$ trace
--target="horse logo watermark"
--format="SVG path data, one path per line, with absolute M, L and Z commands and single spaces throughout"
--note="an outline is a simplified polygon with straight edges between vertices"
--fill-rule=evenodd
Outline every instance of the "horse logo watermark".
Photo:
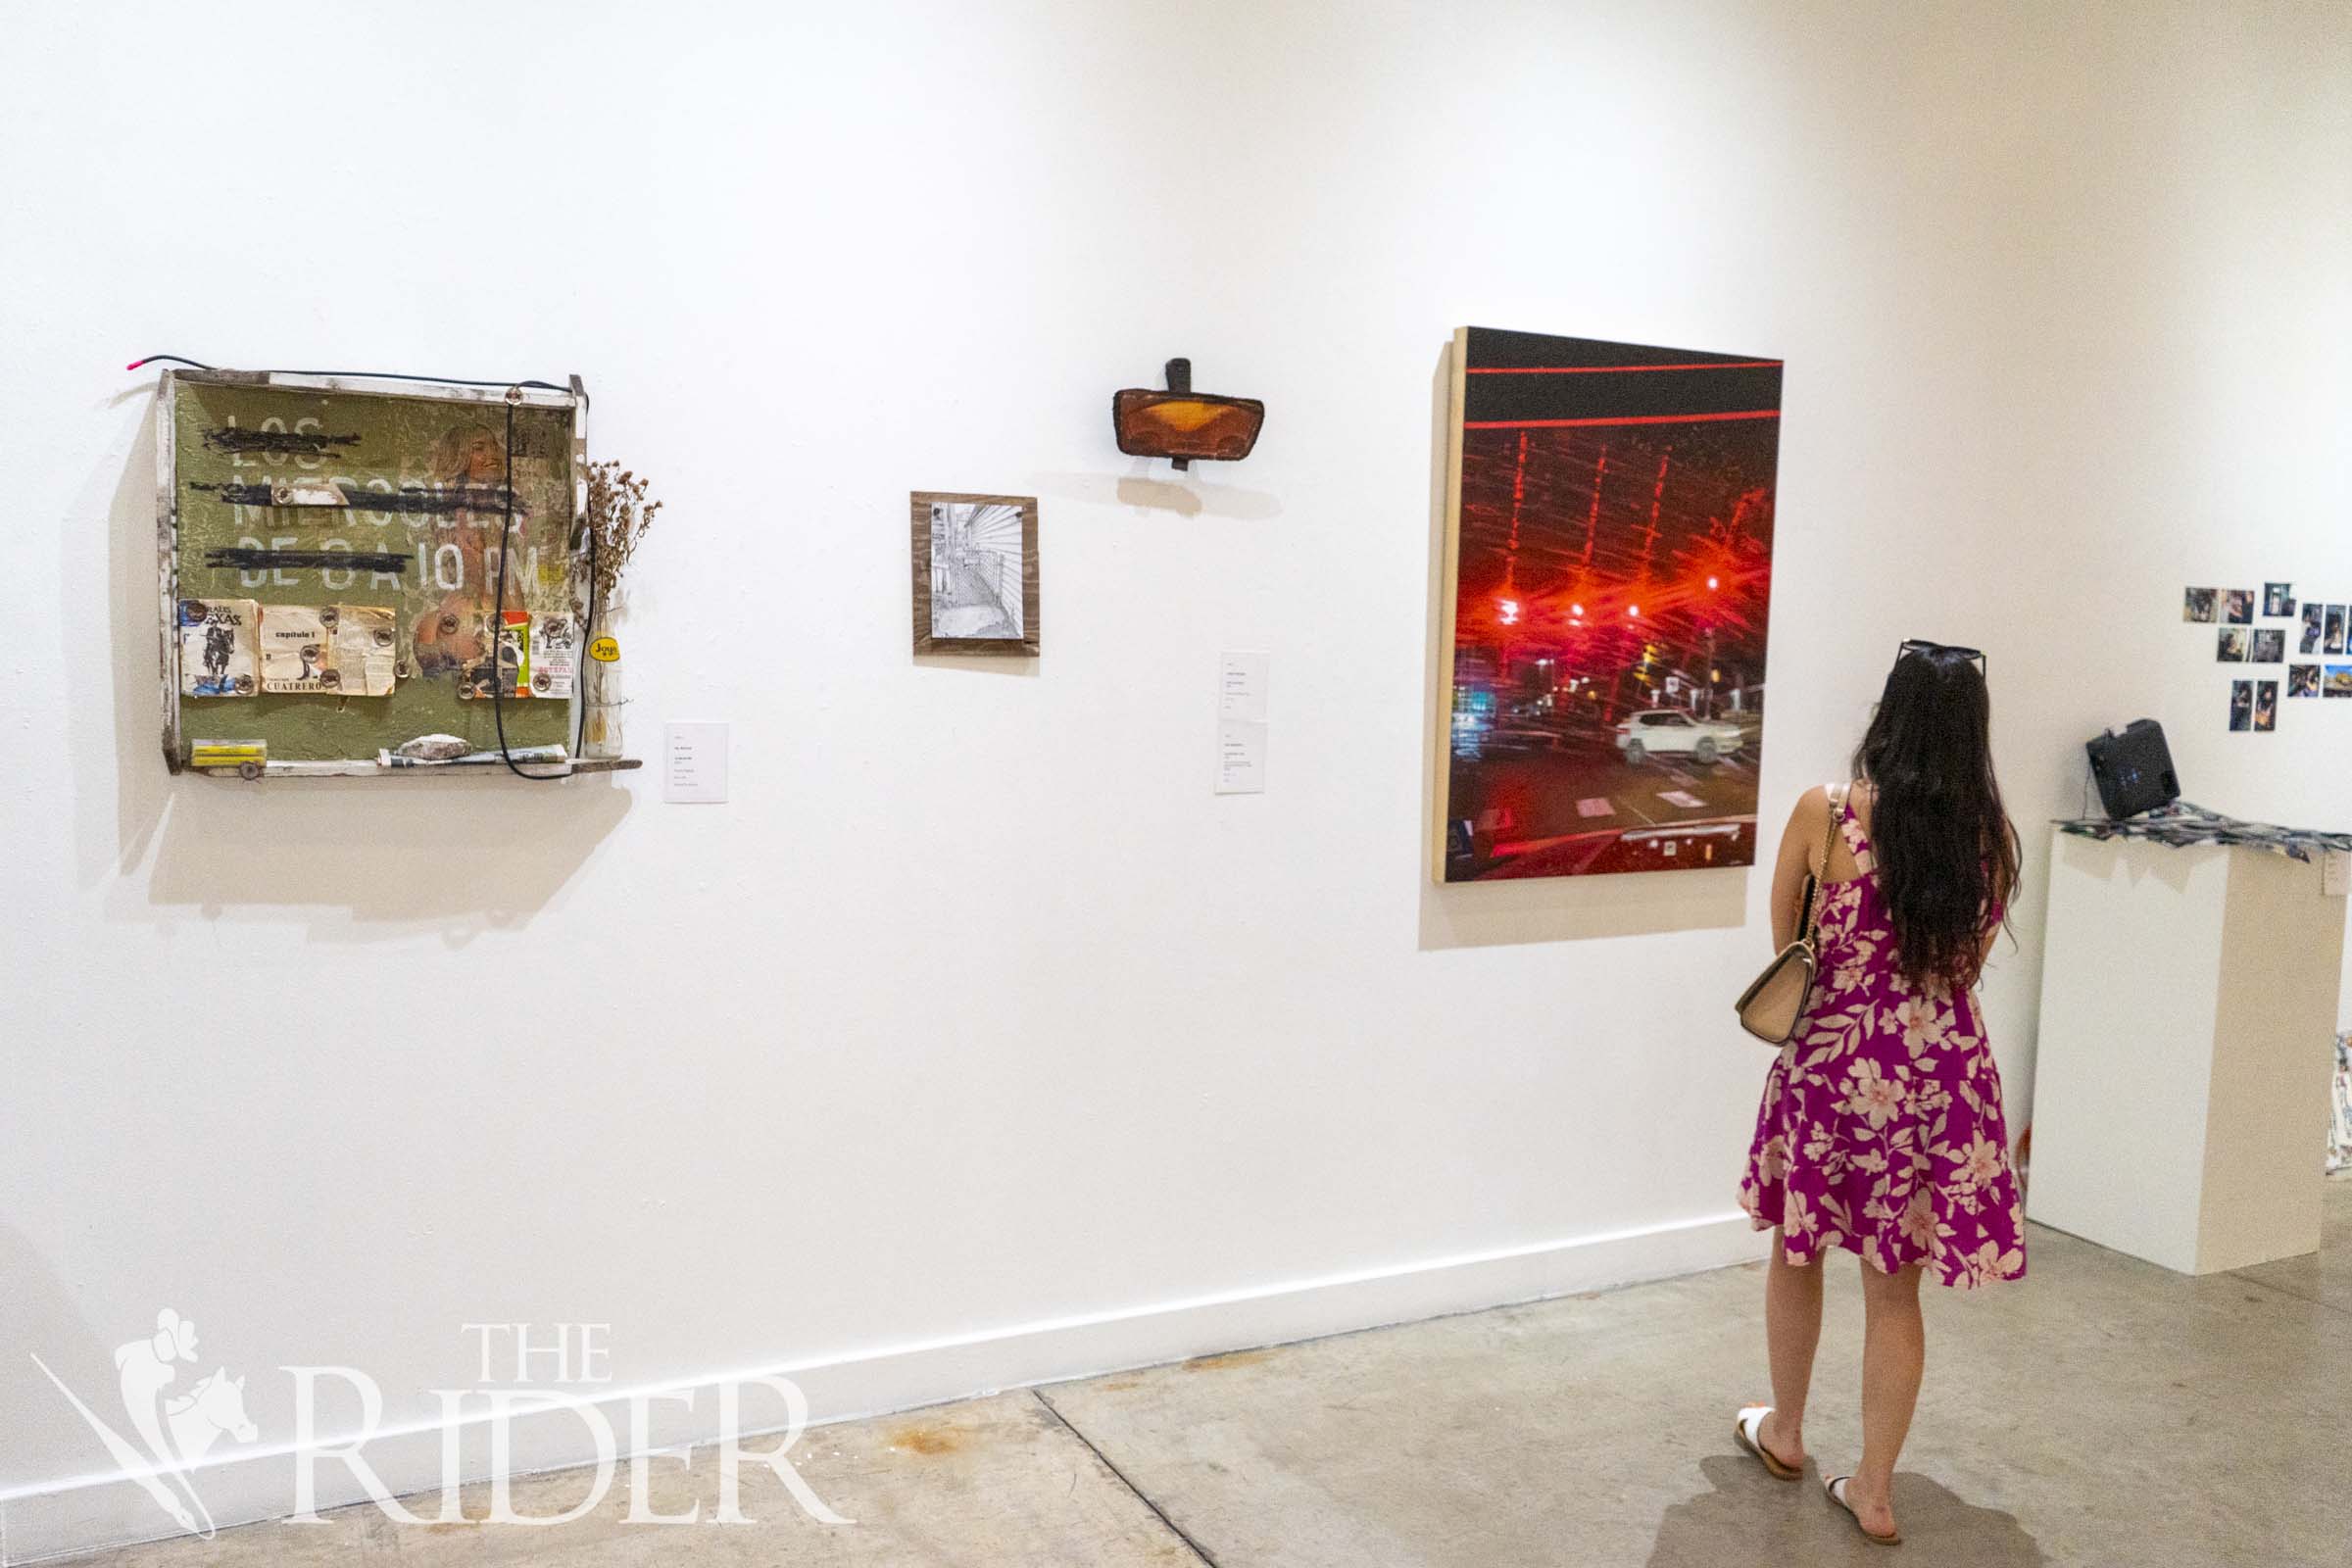
M 169 1307 L 159 1312 L 155 1334 L 121 1346 L 115 1353 L 119 1390 L 129 1425 L 146 1447 L 144 1454 L 128 1440 L 109 1426 L 35 1354 L 31 1357 L 81 1416 L 119 1463 L 184 1530 L 209 1539 L 217 1532 L 214 1522 L 188 1474 L 224 1434 L 251 1443 L 259 1434 L 243 1407 L 244 1378 L 230 1379 L 223 1365 L 174 1394 L 181 1365 L 196 1362 L 196 1327 Z

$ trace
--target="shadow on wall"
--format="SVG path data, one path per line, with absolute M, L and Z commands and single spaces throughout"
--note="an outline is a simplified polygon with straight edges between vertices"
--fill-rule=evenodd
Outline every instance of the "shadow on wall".
M 1419 877 L 1419 948 L 1423 951 L 1740 927 L 1746 922 L 1749 872 L 1746 868 L 1500 881 L 1477 884 L 1441 885 L 1429 877 L 1430 840 L 1435 831 L 1439 771 L 1447 759 L 1438 740 L 1440 714 L 1450 710 L 1450 650 L 1444 645 L 1451 390 L 1450 340 L 1439 355 L 1432 381 L 1430 542 L 1423 735 L 1424 755 Z
M 1280 499 L 1271 493 L 1219 482 L 1198 475 L 1182 479 L 1152 476 L 1153 460 L 1135 459 L 1124 476 L 1102 472 L 1053 472 L 1032 474 L 1027 482 L 1042 496 L 1100 506 L 1117 506 L 1145 514 L 1162 513 L 1188 518 L 1264 521 L 1279 516 L 1284 512 Z
M 1647 1568 L 1716 1568 L 1725 1563 L 1884 1564 L 1886 1549 L 1864 1540 L 1846 1515 L 1822 1494 L 1819 1477 L 1809 1467 L 1802 1482 L 1775 1481 L 1749 1458 L 1716 1454 L 1698 1463 L 1711 1490 L 1666 1509 Z M 2033 1568 L 2050 1560 L 2010 1514 L 1967 1504 L 1945 1487 L 1922 1474 L 1897 1472 L 1892 1499 L 1903 1536 L 1902 1560 L 1910 1568 L 1946 1564 L 1980 1568 Z
M 167 772 L 162 756 L 154 388 L 115 398 L 113 407 L 135 404 L 138 420 L 124 456 L 104 462 L 65 520 L 64 561 L 89 560 L 87 530 L 103 525 L 109 599 L 104 634 L 111 657 L 96 660 L 93 573 L 65 573 L 69 756 L 74 774 L 76 883 L 84 890 L 105 888 L 108 918 L 171 923 L 185 906 L 212 919 L 241 906 L 265 906 L 280 921 L 290 906 L 318 939 L 370 940 L 387 924 L 437 927 L 459 944 L 483 930 L 523 925 L 567 882 L 630 808 L 631 793 L 607 774 L 548 786 L 485 776 L 247 782 Z M 136 871 L 152 851 L 153 862 L 139 900 Z
M 0 1280 L 6 1280 L 6 1318 L 0 1326 L 0 1352 L 7 1356 L 6 1375 L 0 1377 L 0 1479 L 44 1479 L 88 1471 L 102 1464 L 106 1455 L 92 1438 L 89 1452 L 59 1453 L 55 1434 L 62 1429 L 80 1431 L 69 1405 L 28 1358 L 34 1354 L 78 1391 L 104 1391 L 113 1383 L 112 1343 L 94 1332 L 82 1316 L 86 1306 L 59 1276 L 57 1268 L 22 1232 L 0 1225 Z M 154 1328 L 151 1316 L 128 1324 L 131 1331 Z

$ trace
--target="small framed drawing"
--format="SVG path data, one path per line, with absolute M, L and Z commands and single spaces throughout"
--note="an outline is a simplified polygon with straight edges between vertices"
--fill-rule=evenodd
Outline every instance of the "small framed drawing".
M 914 653 L 966 653 L 1034 657 L 1040 653 L 1040 607 L 1037 502 L 1036 498 L 954 493 L 914 492 L 910 496 Z

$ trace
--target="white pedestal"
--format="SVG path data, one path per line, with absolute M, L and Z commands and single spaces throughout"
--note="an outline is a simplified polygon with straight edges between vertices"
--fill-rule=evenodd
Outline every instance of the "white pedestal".
M 2187 1274 L 2231 1269 L 2317 1250 L 2320 1241 L 2325 1131 L 2346 917 L 2344 899 L 2323 894 L 2321 866 L 2243 847 L 2175 848 L 2133 839 L 2100 842 L 2054 831 L 2033 1112 L 2030 1218 Z

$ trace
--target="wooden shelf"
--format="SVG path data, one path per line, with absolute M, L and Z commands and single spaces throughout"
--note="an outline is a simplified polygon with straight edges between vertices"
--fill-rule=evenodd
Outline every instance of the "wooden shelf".
M 391 765 L 360 760 L 275 761 L 240 766 L 187 766 L 182 771 L 251 783 L 275 778 L 367 777 L 424 777 L 458 771 L 494 770 L 497 776 L 508 776 L 502 758 L 424 764 Z M 517 764 L 534 775 L 550 778 L 634 770 L 644 766 L 642 759 L 591 759 L 557 764 L 517 759 Z

